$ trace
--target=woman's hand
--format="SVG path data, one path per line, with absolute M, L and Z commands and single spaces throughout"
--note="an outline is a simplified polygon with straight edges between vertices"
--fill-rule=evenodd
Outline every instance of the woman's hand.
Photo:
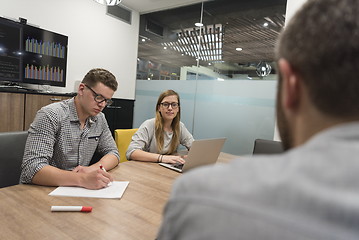
M 173 155 L 163 155 L 162 160 L 162 162 L 167 163 L 180 163 L 184 164 L 185 163 L 185 159 L 181 156 Z

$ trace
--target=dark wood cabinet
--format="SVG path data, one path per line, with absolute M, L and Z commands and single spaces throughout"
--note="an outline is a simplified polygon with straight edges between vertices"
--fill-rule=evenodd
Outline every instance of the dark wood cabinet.
M 23 131 L 24 123 L 24 105 L 25 95 L 20 93 L 14 93 L 0 92 L 0 107 L 1 111 L 0 122 L 0 132 L 19 131 Z
M 34 119 L 38 110 L 42 107 L 52 103 L 64 100 L 73 97 L 73 95 L 67 94 L 55 94 L 33 93 L 0 92 L 0 108 L 1 112 L 0 121 L 0 132 L 19 131 L 27 131 Z M 133 122 L 134 100 L 118 99 L 113 99 L 114 103 L 110 106 L 106 107 L 103 111 L 106 117 L 110 130 L 114 136 L 114 129 L 125 129 L 132 128 Z
M 38 110 L 42 107 L 51 103 L 73 97 L 65 94 L 59 95 L 55 94 L 51 95 L 45 94 L 27 93 L 5 92 L 0 92 L 0 109 L 1 113 L 0 120 L 0 132 L 23 131 L 28 129 L 33 120 Z

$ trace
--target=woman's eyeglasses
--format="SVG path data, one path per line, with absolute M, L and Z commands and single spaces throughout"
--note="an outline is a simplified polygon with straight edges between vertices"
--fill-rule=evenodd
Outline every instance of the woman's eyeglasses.
M 176 102 L 168 103 L 170 102 L 164 102 L 160 103 L 163 107 L 168 108 L 169 108 L 169 106 L 173 107 L 171 108 L 174 109 L 178 108 L 179 104 Z

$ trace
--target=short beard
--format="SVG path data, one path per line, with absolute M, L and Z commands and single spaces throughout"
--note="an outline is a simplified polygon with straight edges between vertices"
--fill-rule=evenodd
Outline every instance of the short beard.
M 285 116 L 283 109 L 281 105 L 282 99 L 282 77 L 280 72 L 279 71 L 279 76 L 276 103 L 276 110 L 277 124 L 282 143 L 284 151 L 292 148 L 293 146 L 293 138 L 288 121 Z

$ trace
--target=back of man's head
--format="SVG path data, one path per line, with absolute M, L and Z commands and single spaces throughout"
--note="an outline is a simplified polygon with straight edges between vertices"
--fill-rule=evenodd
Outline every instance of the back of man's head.
M 304 5 L 302 9 L 298 11 L 286 27 L 279 40 L 277 48 L 277 59 L 284 58 L 290 63 L 294 71 L 300 75 L 308 90 L 310 99 L 319 111 L 325 114 L 338 117 L 359 117 L 359 77 L 357 73 L 359 70 L 359 0 L 309 0 Z

